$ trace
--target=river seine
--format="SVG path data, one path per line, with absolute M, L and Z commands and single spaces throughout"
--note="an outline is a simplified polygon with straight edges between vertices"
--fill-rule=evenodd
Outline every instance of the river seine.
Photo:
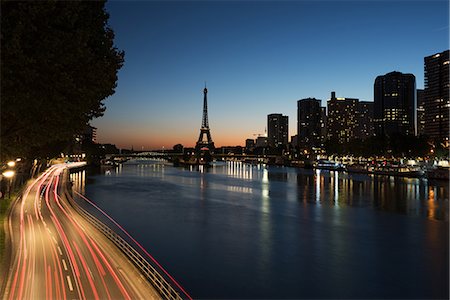
M 449 184 L 445 181 L 435 181 L 360 174 L 257 165 L 230 162 L 207 169 L 190 168 L 177 168 L 161 161 L 130 161 L 103 174 L 87 174 L 83 171 L 71 175 L 74 186 L 110 215 L 133 235 L 177 280 L 195 298 L 222 299 L 315 298 L 449 298 L 449 205 Z

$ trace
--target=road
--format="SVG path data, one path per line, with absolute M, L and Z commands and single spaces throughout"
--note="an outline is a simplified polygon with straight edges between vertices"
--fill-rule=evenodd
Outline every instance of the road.
M 9 232 L 11 239 L 12 254 L 10 268 L 8 274 L 4 299 L 161 299 L 159 295 L 138 270 L 118 248 L 74 210 L 61 190 L 65 188 L 62 174 L 66 165 L 54 165 L 27 186 L 21 198 L 16 201 L 12 208 L 9 220 Z

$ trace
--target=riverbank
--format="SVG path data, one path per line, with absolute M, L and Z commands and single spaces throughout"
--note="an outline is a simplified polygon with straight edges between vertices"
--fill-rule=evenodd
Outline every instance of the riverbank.
M 233 159 L 226 161 L 237 161 L 251 165 L 258 165 L 281 166 L 298 168 L 337 171 L 345 172 L 351 174 L 358 174 L 380 175 L 411 178 L 426 178 L 436 180 L 449 180 L 450 169 L 448 163 L 444 166 L 422 162 L 417 162 L 413 160 L 402 162 L 405 160 L 372 160 L 358 161 L 328 160 L 324 159 L 314 160 L 287 160 L 280 157 L 272 157 L 270 158 L 257 158 Z

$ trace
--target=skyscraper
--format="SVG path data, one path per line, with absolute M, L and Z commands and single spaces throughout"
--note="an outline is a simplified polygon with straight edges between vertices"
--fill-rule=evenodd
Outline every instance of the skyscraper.
M 306 149 L 310 150 L 314 147 L 321 147 L 324 139 L 323 133 L 324 127 L 323 117 L 324 113 L 324 108 L 321 107 L 321 100 L 313 98 L 305 98 L 297 101 L 297 116 L 298 146 L 302 149 Z
M 417 135 L 420 136 L 424 134 L 425 132 L 425 118 L 424 97 L 424 90 L 422 89 L 417 89 L 416 100 L 417 98 L 417 114 L 416 121 L 417 131 Z
M 357 108 L 357 116 L 358 114 L 357 123 L 357 128 L 356 137 L 363 140 L 368 138 L 374 135 L 373 119 L 374 111 L 374 102 L 366 101 L 359 101 Z
M 287 146 L 288 144 L 288 116 L 284 116 L 281 114 L 268 114 L 268 144 L 270 147 Z
M 397 133 L 408 135 L 415 135 L 416 94 L 415 76 L 412 74 L 405 74 L 395 71 L 376 77 L 374 85 L 374 123 L 376 135 L 387 136 Z
M 327 108 L 328 112 L 327 121 L 327 135 L 328 139 L 336 141 L 340 143 L 348 142 L 352 139 L 357 138 L 358 113 L 358 104 L 359 100 L 354 98 L 336 98 L 335 92 L 331 92 L 331 98 L 327 102 Z
M 424 98 L 424 117 L 425 121 L 424 132 L 429 136 L 438 142 L 442 142 L 448 146 L 449 140 L 449 111 L 450 107 L 449 92 L 449 50 L 429 56 L 424 58 L 425 81 Z

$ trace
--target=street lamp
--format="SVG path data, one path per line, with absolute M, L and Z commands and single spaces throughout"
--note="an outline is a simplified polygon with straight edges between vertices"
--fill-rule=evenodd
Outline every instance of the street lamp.
M 15 166 L 15 162 L 14 161 L 10 161 L 6 164 L 10 167 L 14 167 Z
M 2 175 L 7 178 L 8 178 L 9 182 L 8 187 L 8 198 L 10 198 L 11 191 L 12 179 L 15 174 L 15 172 L 11 170 L 10 170 L 3 172 Z M 8 164 L 9 166 L 9 163 Z

